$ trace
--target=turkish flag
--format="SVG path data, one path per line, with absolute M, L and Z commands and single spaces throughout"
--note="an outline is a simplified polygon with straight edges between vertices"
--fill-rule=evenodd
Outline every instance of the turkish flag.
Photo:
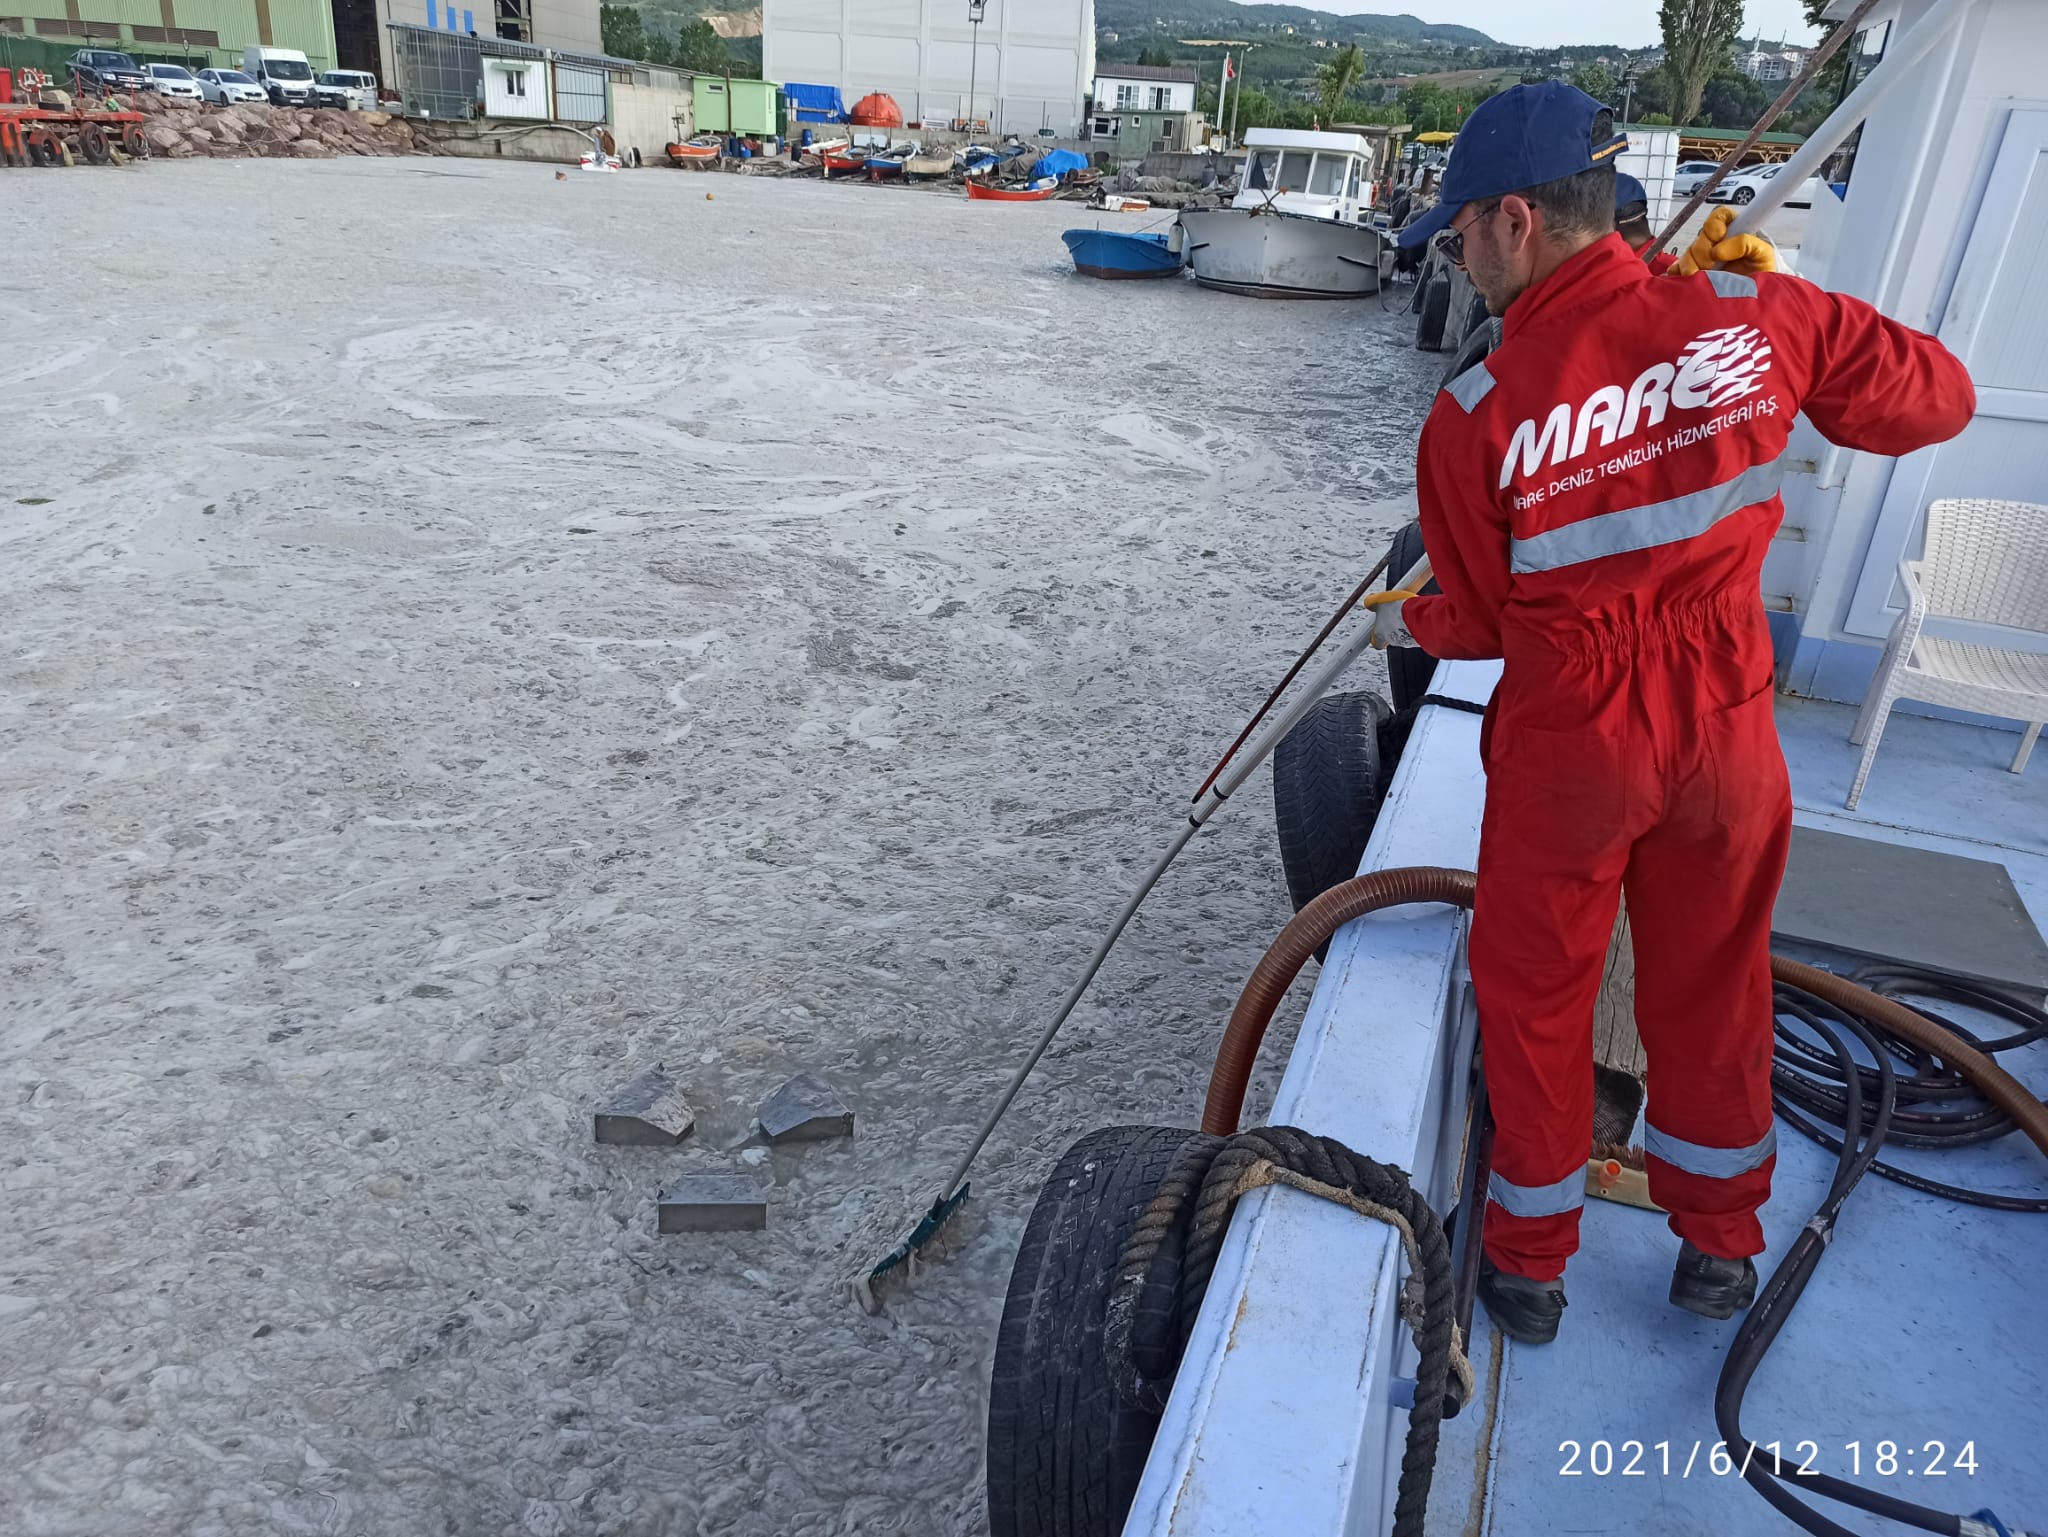
M 1224 79 L 1227 81 L 1235 77 L 1236 72 L 1230 55 L 1226 54 L 1224 74 Z

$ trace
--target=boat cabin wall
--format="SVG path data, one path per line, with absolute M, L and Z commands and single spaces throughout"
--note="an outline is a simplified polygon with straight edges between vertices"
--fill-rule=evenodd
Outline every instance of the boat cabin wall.
M 1840 199 L 1816 200 L 1797 260 L 1801 274 L 1829 289 L 1864 298 L 1895 319 L 1942 337 L 1969 366 L 1979 392 L 1979 415 L 1956 443 L 1897 460 L 1836 449 L 1802 419 L 1787 453 L 1785 528 L 1768 556 L 1763 579 L 1785 685 L 1797 692 L 1852 702 L 1862 698 L 1901 600 L 1895 584 L 1898 562 L 1921 554 L 1926 502 L 1939 497 L 1986 497 L 2048 502 L 2048 288 L 2026 275 L 2039 256 L 2034 232 L 2048 225 L 2048 82 L 2038 63 L 2048 56 L 2048 9 L 2034 0 L 1978 0 L 1877 107 L 1847 156 L 1823 173 L 1843 189 Z M 1891 26 L 1887 47 L 1934 8 L 1934 0 L 1895 0 L 1874 10 L 1865 27 Z

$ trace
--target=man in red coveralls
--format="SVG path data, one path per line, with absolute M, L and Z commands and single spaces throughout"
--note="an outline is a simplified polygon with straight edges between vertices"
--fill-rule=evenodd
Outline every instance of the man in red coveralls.
M 1481 743 L 1488 778 L 1470 956 L 1496 1128 L 1480 1291 L 1498 1327 L 1527 1343 L 1554 1339 L 1564 1303 L 1561 1275 L 1576 1246 L 1592 1112 L 1591 1023 L 1619 895 L 1627 891 L 1636 961 L 1635 1013 L 1648 1058 L 1646 1134 L 1650 1190 L 1683 1240 L 1669 1297 L 1694 1313 L 1725 1319 L 1752 1301 L 1774 1153 L 1768 929 L 1791 833 L 1789 784 L 1772 716 L 1773 653 L 1760 596 L 1761 561 L 1781 518 L 1781 456 L 1799 412 L 1838 445 L 1893 456 L 1954 436 L 1971 416 L 1975 393 L 1962 365 L 1936 342 L 1857 302 L 1772 270 L 1768 245 L 1749 236 L 1700 244 L 1695 275 L 1655 277 L 1615 229 L 1615 137 L 1607 108 L 1556 82 L 1512 89 L 1479 106 L 1458 138 L 1438 207 L 1400 234 L 1404 246 L 1452 230 L 1458 259 L 1505 328 L 1499 350 L 1443 387 L 1422 434 L 1417 471 L 1422 530 L 1441 594 L 1377 594 L 1375 643 L 1418 644 L 1437 657 L 1505 659 Z
M 1648 248 L 1655 238 L 1649 223 L 1647 191 L 1638 179 L 1625 173 L 1617 173 L 1615 179 L 1615 221 L 1617 229 L 1631 249 L 1640 254 Z M 1652 275 L 1662 275 L 1678 264 L 1679 258 L 1674 252 L 1662 251 L 1647 261 Z

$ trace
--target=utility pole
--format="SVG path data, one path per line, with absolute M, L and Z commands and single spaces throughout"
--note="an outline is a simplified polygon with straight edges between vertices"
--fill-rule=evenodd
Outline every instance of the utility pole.
M 967 0 L 972 28 L 971 43 L 970 89 L 966 116 L 968 133 L 971 140 L 974 133 L 975 94 L 978 81 L 978 34 L 985 15 L 986 0 Z
M 1228 92 L 1228 86 L 1231 75 L 1231 56 L 1226 48 L 1221 75 L 1217 112 L 1218 128 L 1222 126 L 1224 119 L 1224 105 Z M 1225 149 L 1229 148 L 1226 142 Z
M 1235 131 L 1238 106 L 1246 88 L 1244 81 L 1244 68 L 1249 53 L 1256 44 L 1246 43 L 1242 47 L 1238 62 L 1238 74 L 1241 88 L 1231 103 L 1231 119 L 1227 137 L 1227 146 L 1237 143 L 1237 136 Z

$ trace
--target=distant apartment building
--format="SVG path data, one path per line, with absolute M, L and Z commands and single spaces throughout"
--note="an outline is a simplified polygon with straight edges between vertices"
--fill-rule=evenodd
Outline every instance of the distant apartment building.
M 969 0 L 763 0 L 763 76 L 774 81 L 836 86 L 848 104 L 876 90 L 893 96 L 909 124 L 985 123 L 991 133 L 1078 135 L 1094 63 L 1094 0 L 990 0 L 978 7 Z
M 1804 66 L 1808 51 L 1801 49 L 1784 49 L 1766 52 L 1759 49 L 1739 56 L 1735 61 L 1738 72 L 1761 82 L 1783 82 L 1793 79 Z

